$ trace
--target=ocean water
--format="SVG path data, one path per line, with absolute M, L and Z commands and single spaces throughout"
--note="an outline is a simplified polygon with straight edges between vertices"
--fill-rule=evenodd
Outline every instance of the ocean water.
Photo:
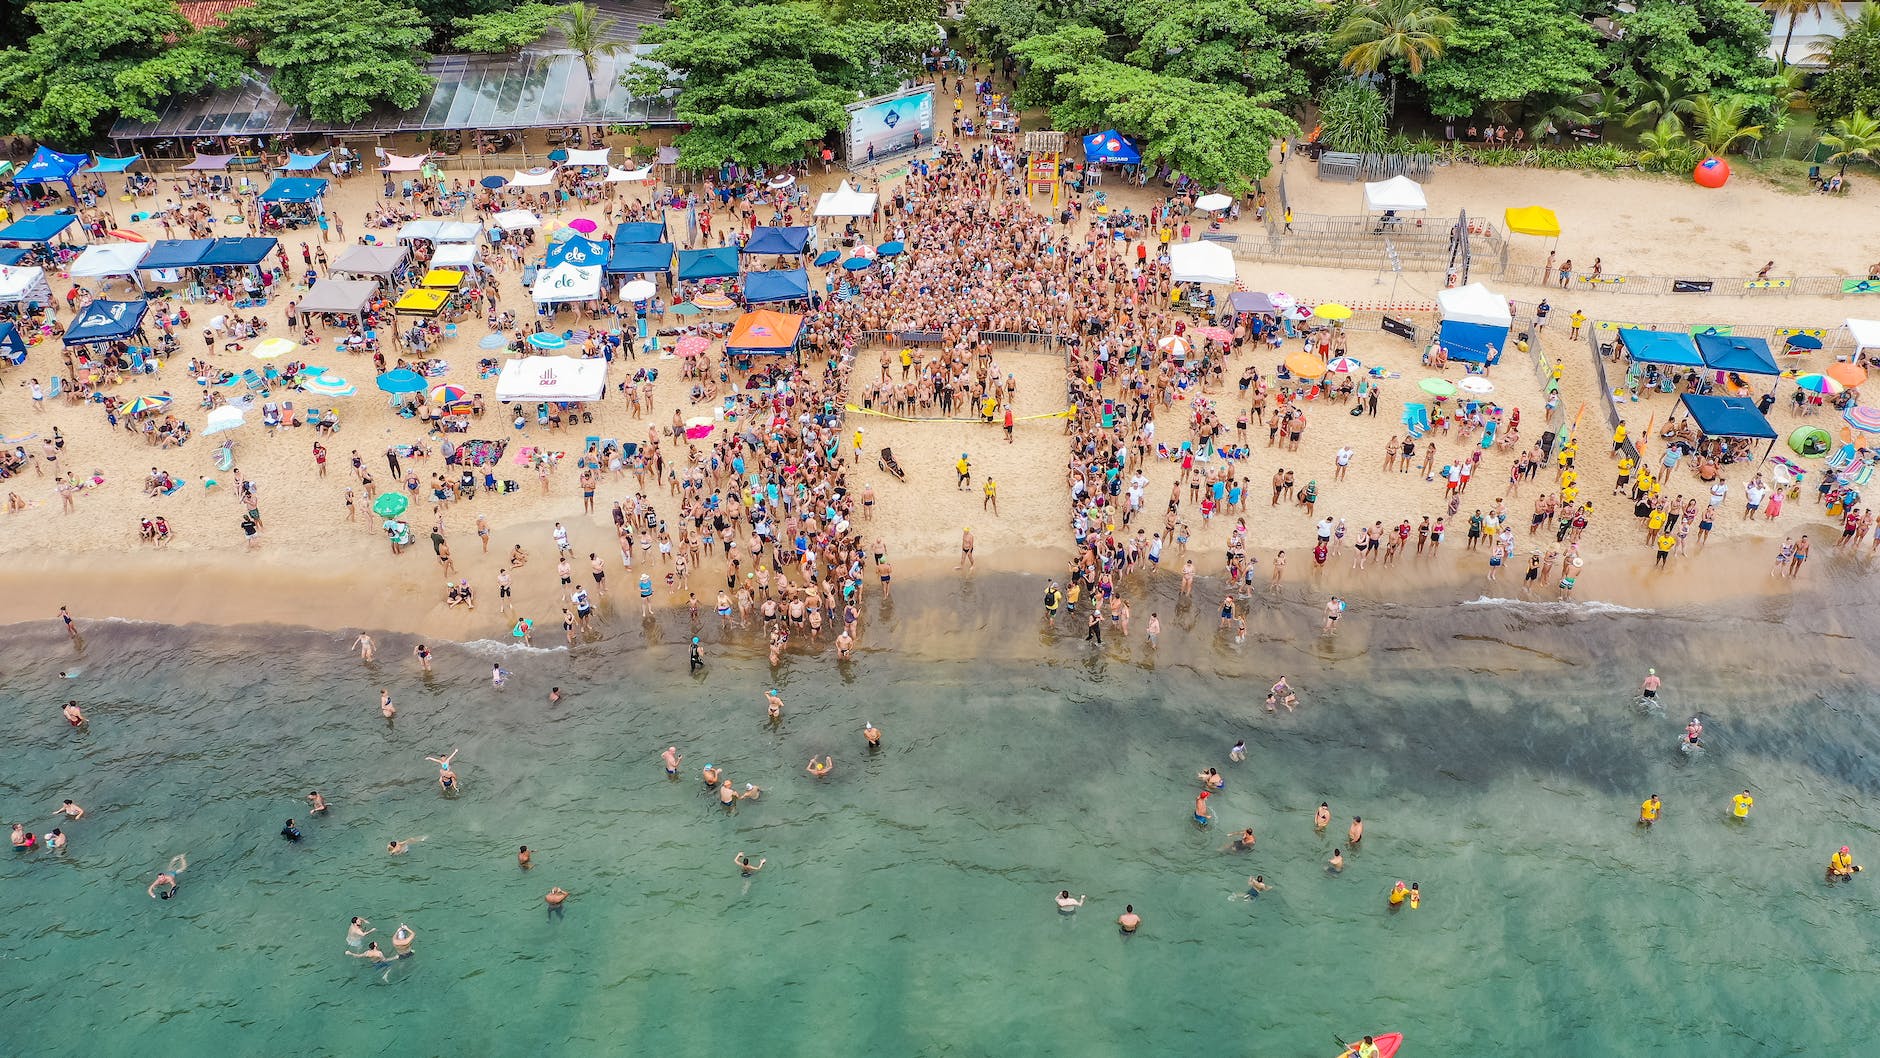
M 602 639 L 574 650 L 517 651 L 498 641 L 438 647 L 435 674 L 419 674 L 405 637 L 383 635 L 376 669 L 347 656 L 350 634 L 92 622 L 79 652 L 48 622 L 12 629 L 0 658 L 0 813 L 42 832 L 64 796 L 88 808 L 66 851 L 0 859 L 0 989 L 10 1054 L 963 1055 L 1332 1054 L 1337 1036 L 1400 1030 L 1407 1055 L 1779 1055 L 1841 1050 L 1869 1024 L 1880 936 L 1872 878 L 1828 886 L 1824 862 L 1843 843 L 1878 862 L 1875 668 L 1863 585 L 1688 611 L 1453 600 L 1355 604 L 1335 639 L 1317 636 L 1317 595 L 1262 595 L 1244 644 L 1216 632 L 1215 593 L 1183 606 L 1170 579 L 1139 594 L 1133 637 L 1097 648 L 1039 621 L 1038 581 L 1013 576 L 904 586 L 892 607 L 870 602 L 863 650 L 851 665 L 794 653 L 773 677 L 756 634 L 703 626 L 708 670 L 687 674 L 688 620 L 605 613 Z M 417 929 L 416 955 L 385 970 L 344 955 L 349 916 Z M 767 792 L 727 816 L 696 777 L 708 761 Z M 1229 777 L 1209 830 L 1190 820 L 1196 772 L 1213 765 Z M 148 900 L 144 887 L 178 853 L 189 859 L 177 900 Z M 424 756 L 455 748 L 463 789 L 445 799 Z M 1664 716 L 1637 707 L 1637 680 L 1654 664 L 1667 681 Z M 1297 713 L 1266 714 L 1264 688 L 1284 673 L 1302 693 Z M 1353 814 L 1368 828 L 1341 876 L 1324 869 Z M 1422 909 L 1389 913 L 1384 896 L 1395 879 L 1421 883 Z M 1702 712 L 1709 750 L 1689 758 L 1676 742 L 1689 713 Z M 66 696 L 87 706 L 90 730 L 72 733 L 57 712 Z M 1758 802 L 1747 824 L 1728 819 L 1729 796 L 1748 786 Z M 1657 827 L 1636 827 L 1638 802 L 1656 792 L 1667 806 Z M 788 702 L 781 726 L 767 724 L 762 691 L 775 685 Z M 665 778 L 657 754 L 672 743 L 686 756 L 679 781 Z M 1164 614 L 1163 644 L 1149 651 L 1140 630 L 1152 608 Z M 1252 854 L 1221 851 L 1243 824 L 1259 835 Z M 575 894 L 559 919 L 541 901 L 551 884 Z M 805 761 L 827 752 L 837 764 L 827 781 L 805 775 Z M 1113 925 L 1127 902 L 1146 919 L 1133 938 Z M 1074 916 L 1052 906 L 1060 887 L 1090 899 Z M 748 880 L 731 863 L 740 850 L 769 863 Z M 311 820 L 301 799 L 313 788 L 335 807 Z M 1335 812 L 1329 835 L 1310 826 L 1320 800 Z M 873 720 L 886 744 L 869 755 L 859 731 Z M 377 715 L 380 686 L 401 709 L 390 725 Z M 492 659 L 514 671 L 506 690 L 489 686 Z M 290 845 L 277 832 L 291 815 L 307 837 Z M 387 857 L 387 840 L 419 837 L 408 855 Z M 516 868 L 518 844 L 537 850 L 532 872 Z M 1229 765 L 1234 739 L 1246 738 L 1250 760 Z M 1275 887 L 1249 900 L 1250 873 Z

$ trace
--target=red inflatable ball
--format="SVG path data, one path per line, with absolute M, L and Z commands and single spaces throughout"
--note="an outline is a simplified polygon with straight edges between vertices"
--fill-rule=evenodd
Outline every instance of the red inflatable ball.
M 1696 167 L 1693 174 L 1694 181 L 1699 185 L 1707 188 L 1716 189 L 1723 187 L 1731 175 L 1730 167 L 1722 158 L 1710 156 L 1703 159 Z

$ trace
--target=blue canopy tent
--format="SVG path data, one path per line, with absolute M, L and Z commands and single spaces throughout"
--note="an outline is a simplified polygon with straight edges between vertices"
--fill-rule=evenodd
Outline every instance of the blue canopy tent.
M 1141 162 L 1141 153 L 1132 141 L 1114 130 L 1095 133 L 1083 138 L 1086 163 L 1137 164 Z
M 1632 359 L 1639 362 L 1663 364 L 1675 367 L 1702 367 L 1705 363 L 1690 335 L 1679 332 L 1651 331 L 1624 327 L 1619 332 L 1620 339 Z
M 744 281 L 744 299 L 747 304 L 760 304 L 808 299 L 809 283 L 807 270 L 802 268 L 783 270 L 756 270 L 746 273 Z
M 316 169 L 325 162 L 332 152 L 326 151 L 318 154 L 303 155 L 290 152 L 286 164 L 275 167 L 277 171 L 295 172 L 312 171 Z
M 1747 398 L 1684 394 L 1679 398 L 1693 422 L 1704 435 L 1716 437 L 1766 439 L 1765 460 L 1778 437 L 1777 432 L 1758 408 L 1756 402 Z
M 109 158 L 101 156 L 96 156 L 92 164 L 82 171 L 85 175 L 126 172 L 132 165 L 144 159 L 140 153 L 120 158 Z
M 64 183 L 73 198 L 77 198 L 72 179 L 73 175 L 91 159 L 87 154 L 65 154 L 40 145 L 35 151 L 30 161 L 15 174 L 14 184 L 57 182 Z
M 192 239 L 188 240 L 160 240 L 151 244 L 150 250 L 137 268 L 142 271 L 172 270 L 200 265 L 215 241 L 210 239 Z
M 24 216 L 0 230 L 0 241 L 10 241 L 30 243 L 50 243 L 78 220 L 75 214 L 45 214 Z
M 1498 364 L 1505 349 L 1509 328 L 1485 324 L 1451 320 L 1445 320 L 1440 325 L 1438 339 L 1451 360 L 1493 366 Z
M 315 202 L 323 196 L 329 181 L 323 178 L 284 178 L 276 178 L 260 196 L 259 201 L 266 203 L 277 202 L 299 204 Z
M 731 277 L 739 274 L 737 247 L 717 247 L 707 249 L 678 251 L 678 279 L 685 280 Z
M 618 224 L 613 241 L 617 244 L 624 243 L 655 243 L 667 241 L 667 231 L 664 223 L 654 222 L 630 222 Z
M 0 267 L 9 267 L 23 264 L 30 251 L 23 248 L 0 249 Z
M 0 358 L 14 366 L 19 366 L 26 358 L 29 347 L 13 322 L 0 322 Z
M 216 238 L 198 263 L 204 266 L 258 266 L 276 247 L 278 240 L 269 237 Z
M 84 345 L 126 339 L 138 331 L 148 306 L 146 301 L 112 301 L 98 300 L 84 307 L 62 337 L 66 346 Z
M 753 229 L 751 236 L 740 251 L 745 254 L 765 254 L 780 255 L 803 254 L 807 246 L 810 230 L 807 226 L 775 227 L 761 226 Z
M 1747 375 L 1777 375 L 1781 373 L 1767 342 L 1759 337 L 1728 335 L 1706 332 L 1695 335 L 1695 343 L 1705 366 L 1709 369 Z
M 609 252 L 605 243 L 583 237 L 576 236 L 557 243 L 551 243 L 546 254 L 546 265 L 551 268 L 564 263 L 584 267 L 602 264 L 607 260 Z
M 621 243 L 617 241 L 605 269 L 610 274 L 669 273 L 673 266 L 673 246 L 669 243 Z

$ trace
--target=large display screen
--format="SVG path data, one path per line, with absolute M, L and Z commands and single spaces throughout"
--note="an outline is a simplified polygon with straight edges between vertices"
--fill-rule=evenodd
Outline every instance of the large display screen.
M 894 95 L 860 102 L 849 106 L 849 155 L 852 164 L 867 162 L 871 157 L 879 159 L 919 146 L 930 145 L 934 139 L 934 92 L 932 86 L 920 86 Z

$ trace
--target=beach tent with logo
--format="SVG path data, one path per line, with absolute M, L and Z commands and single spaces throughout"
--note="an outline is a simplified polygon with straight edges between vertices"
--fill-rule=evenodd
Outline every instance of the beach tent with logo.
M 266 203 L 279 203 L 302 204 L 316 202 L 323 197 L 329 181 L 323 178 L 283 178 L 274 179 L 259 197 L 259 201 Z
M 539 304 L 544 304 L 591 300 L 600 297 L 603 269 L 598 263 L 590 266 L 563 264 L 547 269 L 538 274 L 531 291 L 532 299 Z
M 5 321 L 0 323 L 0 359 L 14 366 L 19 366 L 25 361 L 29 348 L 13 322 Z
M 691 280 L 730 277 L 739 274 L 737 247 L 717 247 L 707 249 L 678 251 L 678 279 Z
M 53 182 L 64 183 L 73 198 L 77 198 L 72 179 L 73 175 L 90 161 L 89 154 L 66 154 L 41 146 L 36 148 L 30 160 L 14 176 L 14 184 L 29 184 Z
M 674 255 L 673 245 L 665 242 L 649 243 L 623 243 L 617 240 L 605 269 L 610 274 L 669 273 L 673 265 Z
M 498 380 L 496 394 L 498 401 L 589 401 L 601 399 L 606 385 L 607 362 L 600 358 L 585 359 L 565 356 L 532 356 L 512 359 L 505 362 Z
M 858 191 L 844 179 L 836 191 L 823 193 L 820 197 L 815 212 L 816 217 L 870 217 L 878 207 L 879 195 Z
M 565 263 L 580 266 L 592 266 L 605 264 L 610 254 L 609 248 L 604 243 L 580 236 L 576 236 L 557 243 L 551 243 L 546 252 L 546 264 L 552 268 Z
M 1438 293 L 1440 317 L 1439 340 L 1450 358 L 1463 362 L 1494 365 L 1504 351 L 1513 320 L 1507 299 L 1478 282 L 1459 287 L 1446 289 Z
M 394 304 L 393 309 L 394 314 L 427 317 L 435 317 L 449 300 L 450 291 L 434 288 L 415 287 L 403 293 Z
M 1106 163 L 1123 164 L 1137 164 L 1141 162 L 1141 153 L 1133 141 L 1113 130 L 1093 134 L 1083 138 L 1086 162 L 1092 164 Z
M 741 249 L 742 253 L 750 255 L 784 255 L 805 253 L 811 229 L 806 226 L 760 226 L 752 230 L 751 237 Z
M 1695 342 L 1688 334 L 1681 332 L 1654 331 L 1632 328 L 1623 328 L 1619 330 L 1619 339 L 1632 360 L 1643 363 L 1653 363 L 1676 367 L 1702 367 L 1704 362 Z
M 784 270 L 754 271 L 746 273 L 744 280 L 744 299 L 747 304 L 762 304 L 807 299 L 809 292 L 808 270 L 802 268 Z
M 52 303 L 52 294 L 44 269 L 36 267 L 22 267 L 9 266 L 0 268 L 0 303 L 10 304 L 14 303 L 27 304 L 35 302 L 44 305 Z
M 1750 375 L 1779 375 L 1781 371 L 1767 342 L 1760 337 L 1722 334 L 1706 331 L 1694 336 L 1695 343 L 1706 367 L 1716 371 Z
M 0 230 L 0 241 L 32 243 L 50 243 L 78 221 L 74 214 L 42 214 L 21 217 Z
M 63 336 L 65 346 L 86 345 L 125 339 L 137 333 L 148 307 L 145 301 L 111 301 L 97 300 L 81 309 Z
M 726 352 L 735 355 L 768 354 L 783 354 L 795 350 L 804 316 L 760 309 L 747 312 L 739 318 L 726 340 Z

